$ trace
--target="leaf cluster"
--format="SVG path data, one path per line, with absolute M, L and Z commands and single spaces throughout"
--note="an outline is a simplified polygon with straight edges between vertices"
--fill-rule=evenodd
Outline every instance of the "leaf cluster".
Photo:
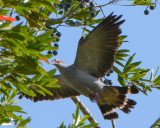
M 26 127 L 26 124 L 31 121 L 30 117 L 26 118 L 28 119 L 23 119 L 21 115 L 19 114 L 26 114 L 26 112 L 22 111 L 22 108 L 21 107 L 16 105 L 18 102 L 19 101 L 14 99 L 17 94 L 17 90 L 15 89 L 7 89 L 6 91 L 5 89 L 4 95 L 3 93 L 0 97 L 0 125 L 13 125 L 19 127 Z
M 135 62 L 133 62 L 133 60 L 135 56 L 135 54 L 129 57 L 129 53 L 130 51 L 126 49 L 120 49 L 120 46 L 123 44 L 121 43 L 128 42 L 123 40 L 128 36 L 126 36 L 122 35 L 119 40 L 120 44 L 119 46 L 119 50 L 117 51 L 115 59 L 115 64 L 117 64 L 113 66 L 113 70 L 117 73 L 117 79 L 118 83 L 122 86 L 137 86 L 142 93 L 147 94 L 147 91 L 151 91 L 152 88 L 155 88 L 160 89 L 160 75 L 156 76 L 158 72 L 159 66 L 155 74 L 154 75 L 153 70 L 152 68 L 150 76 L 149 78 L 147 73 L 149 73 L 150 69 L 144 69 L 140 67 L 141 61 Z
M 79 4 L 82 3 L 77 1 L 72 1 L 67 11 L 59 7 L 60 3 L 66 4 L 65 0 L 60 1 L 58 0 L 30 0 L 26 3 L 25 0 L 1 0 L 0 3 L 1 8 L 0 11 L 0 15 L 10 17 L 8 16 L 18 15 L 21 19 L 21 21 L 16 21 L 12 24 L 11 22 L 3 21 L 0 25 L 0 95 L 1 99 L 0 108 L 0 124 L 14 122 L 16 126 L 25 127 L 27 123 L 31 120 L 30 118 L 24 119 L 22 117 L 23 112 L 21 107 L 15 105 L 15 96 L 19 93 L 25 94 L 31 96 L 36 96 L 35 91 L 43 95 L 48 94 L 53 95 L 50 91 L 45 88 L 50 87 L 59 87 L 56 83 L 58 81 L 52 78 L 56 70 L 54 69 L 48 72 L 44 69 L 42 63 L 41 58 L 44 60 L 50 59 L 53 55 L 46 55 L 47 50 L 58 50 L 58 48 L 51 45 L 58 38 L 54 32 L 55 28 L 67 26 L 73 27 L 82 27 L 83 33 L 81 34 L 87 33 L 86 36 L 90 32 L 90 28 L 94 28 L 95 24 L 100 23 L 104 18 L 97 19 L 90 16 L 89 6 L 86 3 L 83 9 L 79 8 Z M 157 72 L 154 75 L 152 71 L 150 79 L 146 79 L 146 74 L 150 71 L 147 69 L 143 69 L 139 66 L 142 62 L 133 62 L 134 55 L 127 59 L 125 58 L 129 56 L 129 50 L 125 49 L 122 49 L 117 51 L 115 63 L 118 65 L 113 67 L 114 71 L 118 74 L 117 80 L 122 86 L 133 85 L 137 86 L 140 90 L 146 94 L 147 90 L 151 91 L 151 88 L 155 88 L 160 89 L 160 76 L 156 76 Z M 91 127 L 97 124 L 84 125 L 85 121 L 88 119 L 88 115 L 81 118 L 79 116 L 79 108 L 77 108 L 76 113 L 73 117 L 74 123 L 68 127 Z M 140 5 L 150 5 L 152 1 L 135 0 L 133 4 Z M 121 36 L 119 40 L 120 44 L 119 48 L 126 38 L 126 36 Z M 100 9 L 96 8 L 94 12 L 96 17 L 99 13 Z M 61 128 L 66 127 L 62 122 Z M 63 11 L 62 15 L 58 13 L 59 11 Z
M 69 126 L 64 125 L 64 122 L 62 122 L 60 126 L 57 128 L 94 128 L 92 127 L 99 126 L 97 125 L 99 124 L 95 123 L 86 124 L 86 120 L 90 117 L 87 115 L 85 115 L 82 119 L 79 112 L 80 108 L 79 110 L 79 106 L 77 103 L 77 107 L 75 113 L 76 114 L 72 114 L 73 119 L 73 123 L 71 124 L 69 124 Z

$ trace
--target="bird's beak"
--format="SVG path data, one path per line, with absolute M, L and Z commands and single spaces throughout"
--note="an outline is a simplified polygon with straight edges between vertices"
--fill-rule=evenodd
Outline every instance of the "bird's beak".
M 57 63 L 53 62 L 52 61 L 52 65 L 55 65 Z
M 56 63 L 53 59 L 52 64 L 53 65 L 57 64 Z

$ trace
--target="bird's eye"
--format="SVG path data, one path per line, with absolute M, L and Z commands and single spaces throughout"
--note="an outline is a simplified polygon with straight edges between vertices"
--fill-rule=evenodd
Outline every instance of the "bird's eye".
M 58 59 L 55 59 L 55 62 L 58 62 Z

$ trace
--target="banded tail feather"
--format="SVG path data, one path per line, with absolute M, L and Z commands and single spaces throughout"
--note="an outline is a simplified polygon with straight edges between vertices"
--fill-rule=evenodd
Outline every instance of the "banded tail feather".
M 139 92 L 137 88 L 134 86 L 123 87 L 113 86 L 105 86 L 102 93 L 101 93 L 97 102 L 98 105 L 101 111 L 104 118 L 105 119 L 109 120 L 113 119 L 117 119 L 118 118 L 118 114 L 115 111 L 115 109 L 119 109 L 125 113 L 127 113 L 127 114 L 132 111 L 130 110 L 132 107 L 133 109 L 136 104 L 135 100 L 129 99 L 124 95 L 127 94 L 137 94 Z

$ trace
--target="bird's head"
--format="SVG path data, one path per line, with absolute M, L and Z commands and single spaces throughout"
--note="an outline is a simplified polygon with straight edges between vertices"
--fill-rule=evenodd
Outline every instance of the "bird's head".
M 65 64 L 63 62 L 57 59 L 54 59 L 52 62 L 53 65 Z

